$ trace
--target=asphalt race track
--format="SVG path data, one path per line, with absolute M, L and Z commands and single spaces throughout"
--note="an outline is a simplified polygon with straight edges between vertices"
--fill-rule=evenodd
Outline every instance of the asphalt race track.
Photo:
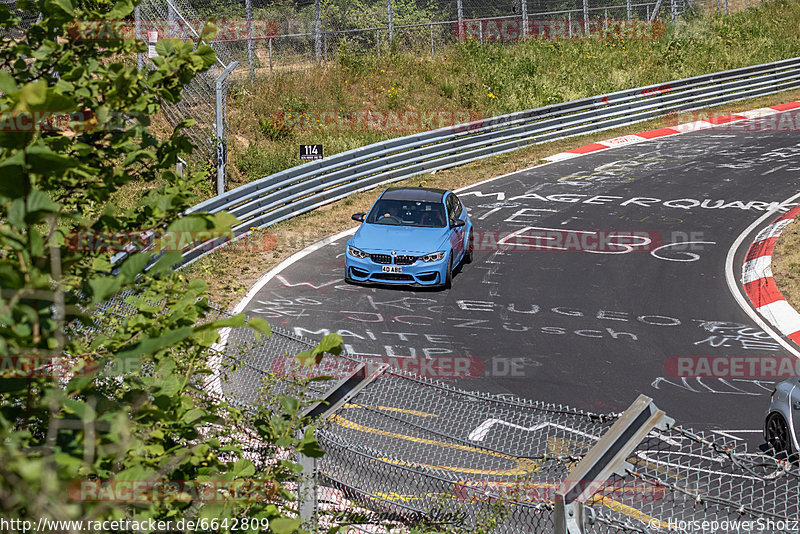
M 425 374 L 464 388 L 558 403 L 596 412 L 622 411 L 641 393 L 654 397 L 656 405 L 686 427 L 719 431 L 757 445 L 773 380 L 754 378 L 679 378 L 673 365 L 676 357 L 790 356 L 789 352 L 759 328 L 735 300 L 726 281 L 726 257 L 737 238 L 770 208 L 788 209 L 797 203 L 783 202 L 797 194 L 796 178 L 800 167 L 799 131 L 749 131 L 740 124 L 662 138 L 536 167 L 468 188 L 459 193 L 475 225 L 475 261 L 457 271 L 450 291 L 351 286 L 343 282 L 344 245 L 349 235 L 316 250 L 268 279 L 243 310 L 313 340 L 328 332 L 340 332 L 350 352 L 414 363 Z M 758 227 L 740 243 L 733 264 L 738 282 L 743 255 Z M 451 378 L 452 361 L 471 361 L 467 378 Z M 438 368 L 418 363 L 435 360 L 445 363 Z

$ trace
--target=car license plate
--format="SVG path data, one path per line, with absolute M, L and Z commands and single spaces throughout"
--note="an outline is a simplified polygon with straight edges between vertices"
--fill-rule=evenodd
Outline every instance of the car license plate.
M 382 272 L 387 273 L 402 273 L 402 267 L 398 266 L 383 266 L 382 268 Z

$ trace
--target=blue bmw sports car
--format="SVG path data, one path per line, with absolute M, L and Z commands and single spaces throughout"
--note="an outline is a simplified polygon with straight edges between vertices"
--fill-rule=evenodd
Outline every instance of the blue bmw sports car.
M 420 188 L 388 188 L 375 202 L 368 214 L 356 213 L 351 218 L 363 223 L 347 244 L 345 259 L 345 280 L 349 282 L 405 285 L 451 287 L 453 268 L 462 262 L 467 263 L 472 262 L 473 248 L 472 226 L 465 208 L 453 192 L 440 189 Z

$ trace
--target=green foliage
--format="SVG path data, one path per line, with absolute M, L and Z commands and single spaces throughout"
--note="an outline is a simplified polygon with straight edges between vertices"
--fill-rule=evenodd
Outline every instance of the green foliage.
M 297 532 L 298 521 L 286 514 L 294 504 L 286 485 L 297 479 L 298 465 L 286 459 L 257 465 L 245 456 L 239 441 L 246 424 L 241 412 L 204 391 L 203 378 L 212 372 L 207 362 L 209 347 L 218 341 L 220 327 L 251 328 L 258 339 L 271 333 L 263 319 L 218 318 L 205 299 L 206 283 L 188 279 L 172 269 L 180 253 L 138 250 L 114 266 L 108 247 L 76 246 L 75 235 L 134 235 L 145 230 L 164 232 L 229 231 L 235 219 L 227 214 L 184 214 L 205 177 L 205 168 L 180 177 L 171 169 L 194 148 L 180 126 L 164 140 L 149 132 L 150 116 L 160 111 L 162 101 L 178 102 L 184 85 L 215 62 L 213 49 L 195 42 L 160 41 L 153 69 L 138 72 L 131 58 L 145 46 L 132 40 L 80 40 L 73 31 L 77 20 L 117 20 L 130 15 L 135 5 L 129 0 L 94 0 L 75 5 L 71 0 L 42 0 L 38 6 L 44 17 L 18 40 L 0 39 L 0 117 L 5 121 L 33 111 L 72 115 L 57 128 L 3 129 L 0 139 L 0 358 L 6 365 L 0 373 L 0 509 L 5 518 L 66 520 L 250 518 L 268 522 L 274 532 Z M 254 480 L 270 485 L 260 498 L 204 500 L 188 492 L 173 498 L 110 502 L 81 493 L 83 485 L 139 481 L 155 486 L 175 480 L 215 486 L 245 484 Z M 311 433 L 295 434 L 308 423 L 299 416 L 300 402 L 283 397 L 281 413 L 260 413 L 255 428 L 267 456 L 300 451 L 311 456 L 322 454 Z M 116 194 L 132 183 L 149 184 L 135 209 L 120 209 L 112 202 Z M 127 291 L 125 311 L 100 305 L 123 290 Z M 14 28 L 19 22 L 0 4 L 0 29 Z M 327 339 L 315 354 L 336 351 L 340 339 Z M 16 361 L 34 362 L 17 368 Z
M 259 128 L 262 134 L 268 139 L 272 141 L 279 141 L 292 136 L 292 128 L 283 121 L 280 120 L 280 115 L 274 115 L 276 116 L 268 117 L 262 116 L 258 118 L 259 124 Z

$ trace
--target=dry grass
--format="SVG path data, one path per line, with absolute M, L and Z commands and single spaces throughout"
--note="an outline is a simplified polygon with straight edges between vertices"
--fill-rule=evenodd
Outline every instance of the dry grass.
M 227 252 L 223 250 L 208 255 L 186 269 L 188 274 L 202 278 L 208 283 L 212 300 L 228 308 L 233 307 L 246 293 L 249 288 L 267 271 L 294 253 L 325 237 L 356 225 L 350 218 L 351 213 L 367 210 L 384 188 L 378 188 L 371 191 L 360 193 L 308 213 L 280 223 L 269 228 L 276 238 L 275 249 L 259 253 Z M 531 167 L 543 163 L 542 158 L 579 146 L 600 140 L 666 126 L 663 118 L 639 124 L 586 136 L 562 140 L 534 146 L 459 167 L 419 176 L 394 185 L 416 185 L 424 179 L 427 186 L 455 189 L 497 176 Z M 800 99 L 800 89 L 758 99 L 750 100 L 715 108 L 713 115 L 722 115 Z
M 345 119 L 341 125 L 331 116 L 356 117 L 365 112 L 446 111 L 469 113 L 471 117 L 487 117 L 701 74 L 800 56 L 800 3 L 775 0 L 759 5 L 758 1 L 749 1 L 750 9 L 740 12 L 745 0 L 729 0 L 730 16 L 703 15 L 677 24 L 667 23 L 662 32 L 654 26 L 651 34 L 631 35 L 612 33 L 601 39 L 585 39 L 482 44 L 475 42 L 455 43 L 439 48 L 434 56 L 409 50 L 376 56 L 344 40 L 328 57 L 332 61 L 296 72 L 277 71 L 270 77 L 262 67 L 254 85 L 240 82 L 229 87 L 228 121 L 230 129 L 228 173 L 232 187 L 299 165 L 299 144 L 322 144 L 327 156 L 390 138 L 432 128 L 414 125 L 394 129 L 387 124 L 356 125 Z M 704 12 L 717 10 L 713 0 L 706 0 Z
M 777 287 L 792 307 L 800 310 L 800 224 L 796 218 L 782 232 L 776 244 L 772 258 L 772 269 Z

